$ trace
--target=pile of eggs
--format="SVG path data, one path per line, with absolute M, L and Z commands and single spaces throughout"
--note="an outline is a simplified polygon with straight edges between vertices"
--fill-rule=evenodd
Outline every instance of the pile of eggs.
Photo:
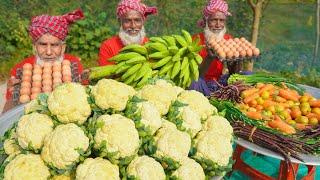
M 239 38 L 236 38 L 227 40 L 223 39 L 219 41 L 215 39 L 211 39 L 209 42 L 209 46 L 214 50 L 217 56 L 221 59 L 230 59 L 247 58 L 251 58 L 255 56 L 256 57 L 260 55 L 260 50 L 254 46 L 248 41 L 243 37 Z
M 32 65 L 28 63 L 24 64 L 22 70 L 22 74 L 20 92 L 20 97 L 19 99 L 20 103 L 25 103 L 36 98 L 39 93 L 47 93 L 52 91 L 55 87 L 64 82 L 72 82 L 71 64 L 69 60 L 64 60 L 61 62 L 46 62 L 42 65 L 38 65 L 36 64 Z

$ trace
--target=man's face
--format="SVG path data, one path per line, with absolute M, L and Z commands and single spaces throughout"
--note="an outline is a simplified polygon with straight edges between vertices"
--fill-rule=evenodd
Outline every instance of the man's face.
M 53 61 L 57 60 L 64 54 L 66 46 L 60 39 L 56 37 L 49 34 L 45 34 L 34 43 L 34 47 L 36 51 L 37 55 L 41 60 L 46 61 Z
M 136 11 L 132 10 L 130 11 L 128 11 L 125 16 L 120 19 L 120 20 L 123 30 L 131 36 L 135 36 L 138 35 L 142 28 L 144 24 L 144 20 L 142 14 Z
M 217 12 L 211 15 L 210 14 L 207 20 L 208 26 L 211 31 L 215 33 L 217 33 L 224 29 L 225 25 L 226 18 L 225 14 L 219 11 L 217 11 Z

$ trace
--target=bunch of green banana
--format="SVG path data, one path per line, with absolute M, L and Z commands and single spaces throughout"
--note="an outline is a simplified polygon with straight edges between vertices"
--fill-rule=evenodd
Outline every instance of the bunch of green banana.
M 202 61 L 201 55 L 197 55 L 202 48 L 199 44 L 199 37 L 193 40 L 190 34 L 186 31 L 182 29 L 182 35 L 177 35 L 157 37 L 151 37 L 146 45 L 129 45 L 121 49 L 120 53 L 108 60 L 115 63 L 114 68 L 110 69 L 106 74 L 110 75 L 110 73 L 119 77 L 120 81 L 135 87 L 140 87 L 146 83 L 148 79 L 157 76 L 168 78 L 180 86 L 184 88 L 188 87 L 193 80 L 198 80 L 199 74 L 199 65 Z M 93 77 L 96 79 L 97 77 L 102 78 L 99 74 L 99 72 L 103 72 L 101 68 Z
M 182 35 L 176 35 L 150 38 L 150 42 L 146 44 L 149 53 L 149 58 L 152 62 L 152 69 L 159 70 L 158 75 L 164 77 L 168 78 L 174 81 L 178 85 L 184 88 L 189 87 L 193 80 L 198 80 L 199 76 L 199 70 L 198 66 L 201 64 L 202 60 L 201 56 L 197 54 L 203 48 L 199 44 L 199 39 L 193 40 L 190 34 L 186 31 L 182 29 Z

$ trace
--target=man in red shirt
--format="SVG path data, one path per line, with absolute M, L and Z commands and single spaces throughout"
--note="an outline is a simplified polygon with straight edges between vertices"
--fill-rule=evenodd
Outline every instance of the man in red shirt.
M 23 67 L 24 64 L 28 63 L 33 65 L 34 64 L 42 65 L 43 63 L 48 62 L 67 60 L 71 62 L 75 62 L 78 64 L 78 68 L 79 74 L 82 72 L 83 68 L 78 57 L 73 56 L 65 53 L 66 46 L 65 39 L 68 33 L 68 25 L 78 20 L 84 18 L 83 12 L 79 9 L 61 16 L 55 16 L 43 15 L 37 16 L 32 18 L 29 28 L 29 34 L 32 39 L 33 47 L 35 54 L 25 59 L 16 65 L 11 69 L 10 76 L 11 76 L 8 82 L 6 95 L 7 103 L 9 103 L 12 96 L 13 86 L 20 81 L 17 77 L 17 70 Z
M 199 24 L 205 30 L 201 33 L 197 34 L 193 36 L 194 38 L 199 37 L 200 39 L 200 44 L 205 46 L 199 53 L 204 60 L 200 68 L 200 72 L 204 77 L 205 81 L 212 80 L 218 80 L 222 74 L 223 67 L 223 63 L 217 58 L 213 58 L 211 53 L 207 49 L 207 43 L 210 39 L 214 37 L 218 41 L 223 38 L 227 40 L 233 37 L 226 33 L 226 27 L 225 25 L 227 16 L 232 15 L 228 11 L 228 4 L 223 0 L 210 0 L 206 6 L 203 11 L 203 20 L 200 21 Z
M 157 7 L 148 7 L 144 4 L 139 1 L 141 0 L 121 0 L 118 5 L 117 10 L 117 15 L 120 25 L 120 29 L 119 34 L 108 39 L 103 42 L 100 48 L 98 64 L 101 66 L 113 64 L 114 63 L 107 60 L 118 54 L 121 49 L 127 45 L 134 44 L 143 44 L 148 41 L 148 40 L 145 34 L 144 23 L 147 16 L 153 14 L 157 13 Z

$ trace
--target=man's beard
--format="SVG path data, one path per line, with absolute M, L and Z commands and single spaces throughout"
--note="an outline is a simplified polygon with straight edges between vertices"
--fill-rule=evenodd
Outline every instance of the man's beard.
M 135 44 L 141 44 L 146 36 L 145 31 L 144 25 L 140 31 L 138 30 L 140 29 L 129 29 L 125 31 L 126 30 L 123 30 L 122 26 L 120 27 L 119 36 L 122 42 L 126 47 L 126 45 Z M 135 30 L 140 32 L 137 35 L 133 36 L 127 32 L 131 30 Z
M 40 58 L 37 54 L 38 53 L 35 54 L 36 60 L 36 64 L 41 65 L 43 65 L 44 62 L 54 62 L 59 61 L 57 62 L 62 62 L 64 58 L 64 55 L 63 54 L 55 59 L 56 60 L 44 60 Z
M 208 42 L 213 38 L 214 38 L 218 41 L 222 40 L 223 39 L 226 32 L 226 27 L 225 27 L 221 30 L 217 32 L 214 32 L 210 30 L 207 24 L 206 23 L 206 27 L 204 29 L 204 33 L 206 41 Z

